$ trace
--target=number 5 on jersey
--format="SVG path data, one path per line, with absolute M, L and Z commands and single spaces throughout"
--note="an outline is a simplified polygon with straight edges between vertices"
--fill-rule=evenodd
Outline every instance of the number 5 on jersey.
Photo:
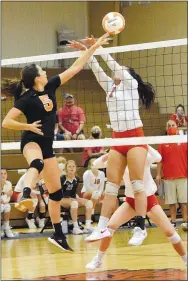
M 45 110 L 49 112 L 50 111 L 53 109 L 53 103 L 51 99 L 49 99 L 48 95 L 42 95 L 44 96 L 39 96 L 39 97 L 42 102 L 44 106 Z

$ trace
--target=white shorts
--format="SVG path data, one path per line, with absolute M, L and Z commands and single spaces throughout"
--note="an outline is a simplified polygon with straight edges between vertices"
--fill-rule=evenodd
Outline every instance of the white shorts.
M 181 179 L 168 180 L 164 180 L 165 199 L 165 203 L 168 204 L 185 203 L 187 203 L 187 178 L 179 178 Z
M 6 213 L 10 212 L 11 208 L 10 204 L 8 203 L 6 204 L 1 204 L 1 213 L 4 213 L 2 212 Z

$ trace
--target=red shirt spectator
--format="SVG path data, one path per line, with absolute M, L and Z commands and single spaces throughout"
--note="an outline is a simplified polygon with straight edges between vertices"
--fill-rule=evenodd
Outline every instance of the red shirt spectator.
M 187 178 L 187 143 L 176 143 L 172 144 L 161 144 L 158 146 L 158 150 L 162 157 L 162 169 L 163 175 L 165 180 L 172 179 L 183 178 Z
M 186 127 L 188 123 L 188 118 L 186 115 L 185 117 L 185 113 L 184 106 L 180 104 L 176 107 L 176 113 L 172 115 L 171 114 L 170 120 L 171 120 L 175 121 L 178 127 Z
M 83 109 L 79 107 L 74 104 L 74 99 L 72 95 L 70 94 L 66 94 L 65 99 L 65 105 L 64 107 L 59 109 L 58 114 L 59 121 L 59 125 L 62 131 L 69 134 L 70 133 L 74 136 L 75 134 L 80 135 L 78 134 L 83 133 L 83 129 L 85 121 L 85 115 Z

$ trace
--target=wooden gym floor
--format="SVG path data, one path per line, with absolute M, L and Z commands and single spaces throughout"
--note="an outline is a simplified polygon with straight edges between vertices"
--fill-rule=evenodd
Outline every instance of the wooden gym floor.
M 74 253 L 66 253 L 49 242 L 46 237 L 10 240 L 2 240 L 2 280 L 92 280 L 187 280 L 187 273 L 183 262 L 173 249 L 169 242 L 157 228 L 149 228 L 148 235 L 142 246 L 134 247 L 128 246 L 128 241 L 131 236 L 131 230 L 122 230 L 115 233 L 112 243 L 104 259 L 103 266 L 95 272 L 88 272 L 85 268 L 86 263 L 90 261 L 95 254 L 98 247 L 99 243 L 86 244 L 82 239 L 87 235 L 76 236 L 68 235 L 68 241 L 70 245 L 75 251 Z M 178 228 L 178 232 L 182 238 L 187 248 L 187 233 Z

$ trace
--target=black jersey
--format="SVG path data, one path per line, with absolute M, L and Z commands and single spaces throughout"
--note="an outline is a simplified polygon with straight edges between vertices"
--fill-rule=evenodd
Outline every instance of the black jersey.
M 56 121 L 56 116 L 57 106 L 55 93 L 56 89 L 60 86 L 61 82 L 59 76 L 55 76 L 50 79 L 45 87 L 43 92 L 39 92 L 33 89 L 26 91 L 19 99 L 15 101 L 14 107 L 18 109 L 23 112 L 23 113 L 26 117 L 28 125 L 36 121 L 41 120 L 42 127 L 41 128 L 42 132 L 44 133 L 44 137 L 52 137 L 54 136 L 54 132 Z M 35 132 L 28 131 L 24 131 L 25 134 L 31 134 L 39 136 L 40 135 L 33 133 Z
M 72 183 L 71 181 L 67 179 L 65 175 L 62 175 L 60 178 L 61 182 L 61 186 L 63 191 L 63 198 L 76 198 L 76 191 L 79 184 L 79 179 L 80 178 L 76 177 L 72 180 Z

